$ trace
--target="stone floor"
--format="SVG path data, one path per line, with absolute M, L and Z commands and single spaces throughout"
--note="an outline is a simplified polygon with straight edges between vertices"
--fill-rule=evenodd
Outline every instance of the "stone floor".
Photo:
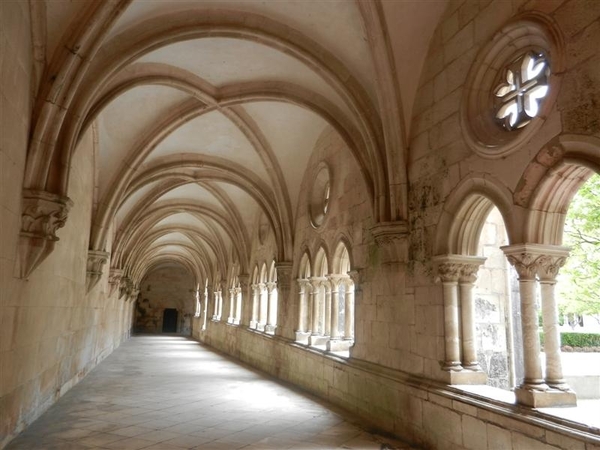
M 183 337 L 163 335 L 136 336 L 125 343 L 97 367 L 9 445 L 6 449 L 64 450 L 87 449 L 132 449 L 161 450 L 196 449 L 405 449 L 412 447 L 397 441 L 362 429 L 357 419 L 310 396 L 294 390 Z

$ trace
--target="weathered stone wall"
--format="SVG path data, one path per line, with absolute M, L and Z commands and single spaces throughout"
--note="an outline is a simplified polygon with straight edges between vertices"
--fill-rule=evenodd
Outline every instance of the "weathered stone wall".
M 108 299 L 106 275 L 92 294 L 86 295 L 86 264 L 92 205 L 93 175 L 93 152 L 91 131 L 85 136 L 72 162 L 69 196 L 74 201 L 66 226 L 57 233 L 60 240 L 52 254 L 25 280 L 17 278 L 15 270 L 21 211 L 21 189 L 27 152 L 34 81 L 33 76 L 29 2 L 0 2 L 0 30 L 2 65 L 0 84 L 1 100 L 0 161 L 1 171 L 0 202 L 1 206 L 0 261 L 0 415 L 0 447 L 36 418 L 116 347 L 128 335 L 129 325 L 126 321 L 128 304 L 114 296 Z
M 134 327 L 135 332 L 162 332 L 164 310 L 168 308 L 176 309 L 178 314 L 177 332 L 186 335 L 191 335 L 191 321 L 195 311 L 196 302 L 194 280 L 192 276 L 184 269 L 180 267 L 167 267 L 154 270 L 145 277 L 140 285 L 140 292 L 136 304 Z
M 375 364 L 324 356 L 321 352 L 304 348 L 287 340 L 219 322 L 211 322 L 206 333 L 194 332 L 193 337 L 211 346 L 276 377 L 294 384 L 318 396 L 341 406 L 363 418 L 366 423 L 394 433 L 427 449 L 500 449 L 555 450 L 576 448 L 590 450 L 597 450 L 598 446 L 585 442 L 585 433 L 574 433 L 559 424 L 540 417 L 522 415 L 522 407 L 496 402 L 485 403 L 466 394 L 458 389 L 427 381 Z

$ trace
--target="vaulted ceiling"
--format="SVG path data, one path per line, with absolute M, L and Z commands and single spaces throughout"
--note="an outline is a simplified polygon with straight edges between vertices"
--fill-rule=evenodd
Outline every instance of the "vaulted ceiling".
M 406 153 L 412 105 L 432 34 L 445 6 L 445 2 L 396 1 L 373 2 L 351 1 L 180 1 L 118 0 L 94 2 L 45 1 L 45 24 L 37 27 L 45 37 L 48 68 L 41 82 L 35 135 L 51 136 L 63 155 L 53 157 L 45 185 L 68 196 L 68 176 L 53 173 L 52 166 L 66 165 L 85 133 L 94 133 L 97 149 L 97 193 L 89 249 L 111 251 L 111 266 L 125 269 L 139 280 L 147 270 L 161 264 L 181 263 L 201 279 L 223 273 L 229 255 L 234 255 L 242 273 L 248 271 L 252 232 L 260 214 L 264 214 L 275 235 L 279 260 L 290 260 L 301 182 L 316 139 L 330 126 L 345 140 L 376 200 L 404 167 L 390 167 L 391 153 Z M 53 131 L 41 121 L 46 115 L 57 114 L 43 101 L 55 94 L 65 114 L 60 115 L 60 127 Z M 396 109 L 397 140 L 391 144 L 385 118 Z M 32 165 L 29 184 L 35 185 L 41 171 Z M 394 206 L 375 206 L 387 220 Z

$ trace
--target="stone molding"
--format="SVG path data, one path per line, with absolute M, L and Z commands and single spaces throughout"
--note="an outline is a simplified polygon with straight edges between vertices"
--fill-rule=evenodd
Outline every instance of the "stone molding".
M 40 263 L 47 258 L 54 248 L 55 244 L 59 239 L 56 235 L 57 230 L 64 226 L 73 203 L 69 198 L 44 191 L 34 190 L 24 190 L 21 220 L 21 229 L 19 243 L 19 278 L 27 278 Z
M 405 221 L 396 221 L 394 222 L 382 222 L 375 225 L 370 229 L 377 245 L 382 251 L 382 262 L 386 264 L 398 262 L 406 262 L 408 259 L 408 228 Z
M 515 245 L 501 247 L 511 265 L 515 267 L 520 280 L 535 280 L 536 274 L 543 282 L 555 282 L 556 277 L 560 268 L 564 265 L 569 254 L 569 248 L 561 246 L 538 244 L 519 244 Z
M 93 250 L 89 250 L 87 259 L 86 282 L 86 292 L 89 293 L 97 284 L 100 280 L 102 276 L 102 268 L 106 263 L 110 257 L 110 253 L 103 251 Z

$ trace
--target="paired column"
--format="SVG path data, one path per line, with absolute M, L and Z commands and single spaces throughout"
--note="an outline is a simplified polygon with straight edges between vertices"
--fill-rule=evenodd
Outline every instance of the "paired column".
M 264 283 L 259 283 L 259 311 L 257 327 L 258 331 L 264 331 L 267 320 L 268 308 L 268 296 L 266 288 Z
M 234 323 L 236 310 L 235 312 L 235 308 L 236 294 L 235 288 L 228 289 L 230 294 L 229 299 L 229 314 L 227 320 L 228 323 Z
M 239 325 L 241 320 L 242 308 L 242 290 L 241 286 L 239 286 L 234 289 L 234 293 L 233 294 L 235 298 L 235 310 L 233 322 L 234 324 Z
M 354 303 L 355 299 L 354 296 L 355 288 L 356 284 L 351 280 L 346 280 L 345 291 L 345 298 L 344 305 L 345 309 L 344 314 L 344 340 L 350 341 L 354 341 Z
M 442 282 L 443 290 L 444 318 L 444 337 L 445 341 L 443 370 L 448 372 L 447 381 L 451 384 L 484 384 L 487 380 L 487 376 L 481 369 L 477 359 L 477 351 L 475 327 L 475 302 L 473 291 L 479 268 L 484 262 L 485 258 L 473 256 L 455 255 L 441 255 L 434 258 L 434 262 L 437 267 L 438 280 Z
M 566 247 L 537 244 L 522 244 L 502 248 L 511 264 L 515 267 L 519 277 L 524 364 L 524 382 L 515 390 L 518 402 L 535 407 L 576 405 L 576 397 L 563 378 L 562 365 L 560 353 L 560 335 L 558 325 L 558 309 L 555 293 L 556 277 L 560 268 L 564 265 L 569 253 Z M 540 357 L 540 348 L 538 318 L 536 296 L 538 279 L 540 286 L 543 325 L 545 340 L 544 350 L 546 358 L 545 376 L 543 378 Z

